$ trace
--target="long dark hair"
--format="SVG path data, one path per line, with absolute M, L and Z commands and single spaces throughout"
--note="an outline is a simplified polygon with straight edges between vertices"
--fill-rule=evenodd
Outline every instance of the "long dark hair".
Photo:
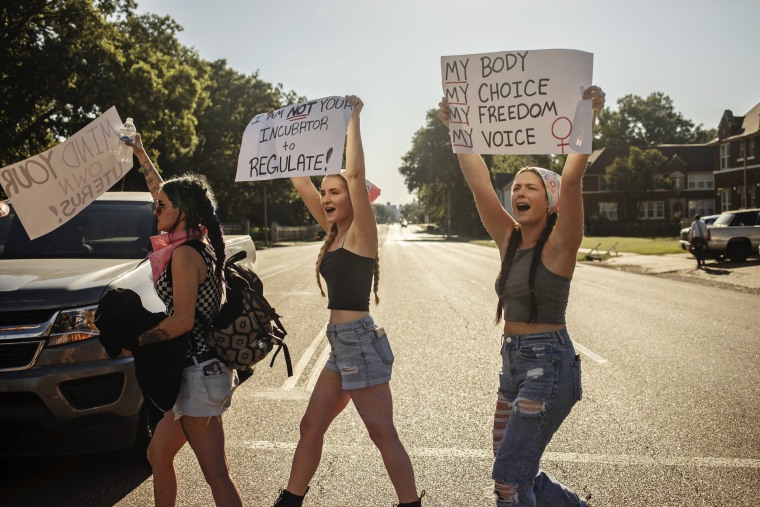
M 212 190 L 205 176 L 199 174 L 187 173 L 182 176 L 176 177 L 164 182 L 161 188 L 179 211 L 185 214 L 186 224 L 186 231 L 190 233 L 200 231 L 201 226 L 206 227 L 210 241 L 215 253 L 215 272 L 218 277 L 221 273 L 225 258 L 225 250 L 223 228 L 216 212 L 216 201 Z M 169 232 L 174 232 L 179 221 L 179 217 Z

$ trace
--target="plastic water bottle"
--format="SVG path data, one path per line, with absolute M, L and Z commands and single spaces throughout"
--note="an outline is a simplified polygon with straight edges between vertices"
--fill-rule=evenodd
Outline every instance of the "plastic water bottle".
M 116 153 L 117 159 L 122 163 L 129 163 L 133 161 L 133 148 L 125 144 L 124 140 L 134 141 L 136 132 L 136 129 L 132 118 L 127 118 L 120 130 L 120 141 Z

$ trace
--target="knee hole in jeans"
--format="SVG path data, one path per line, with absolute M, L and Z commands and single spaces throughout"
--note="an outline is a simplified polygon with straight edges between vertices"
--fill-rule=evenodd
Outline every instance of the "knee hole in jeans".
M 524 399 L 523 398 L 515 400 L 514 405 L 514 412 L 527 415 L 536 415 L 540 414 L 545 410 L 546 404 L 543 402 L 534 400 Z
M 500 501 L 516 502 L 518 501 L 517 490 L 517 485 L 511 484 L 507 484 L 495 481 L 495 492 L 498 497 Z

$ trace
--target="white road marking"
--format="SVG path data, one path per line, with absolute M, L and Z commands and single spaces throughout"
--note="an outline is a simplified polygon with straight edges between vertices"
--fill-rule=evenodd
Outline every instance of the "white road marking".
M 600 364 L 604 364 L 607 363 L 607 360 L 596 354 L 586 347 L 576 341 L 573 341 L 573 344 L 576 349 L 587 356 L 591 359 Z
M 298 265 L 292 265 L 279 270 L 263 275 L 259 275 L 262 281 L 267 279 L 278 275 L 285 272 L 302 266 Z
M 324 365 L 326 362 L 331 349 L 331 348 L 328 342 L 323 348 L 322 352 L 318 358 L 315 363 L 306 385 L 305 390 L 308 393 L 312 393 L 319 376 L 324 368 Z
M 673 466 L 723 468 L 743 468 L 760 469 L 760 459 L 723 458 L 719 457 L 665 456 L 642 456 L 622 454 L 600 454 L 557 452 L 545 452 L 541 460 L 556 462 L 647 466 Z M 416 457 L 449 458 L 492 459 L 492 451 L 488 449 L 444 448 L 434 448 L 407 446 L 407 450 L 410 456 Z M 271 450 L 294 451 L 297 444 L 293 442 L 263 441 L 244 441 L 243 445 L 249 449 L 260 450 Z M 376 454 L 376 449 L 370 445 L 324 445 L 324 451 L 329 453 Z
M 294 369 L 293 376 L 286 379 L 281 388 L 283 390 L 290 390 L 296 385 L 301 375 L 310 361 L 322 340 L 326 339 L 326 330 L 327 324 L 316 335 Z

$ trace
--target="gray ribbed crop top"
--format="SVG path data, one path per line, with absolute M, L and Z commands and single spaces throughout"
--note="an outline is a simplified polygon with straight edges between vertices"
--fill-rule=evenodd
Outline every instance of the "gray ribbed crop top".
M 320 273 L 325 280 L 327 286 L 328 300 L 328 309 L 352 310 L 357 311 L 368 311 L 371 290 L 375 267 L 375 259 L 358 255 L 342 247 L 332 251 L 327 252 L 323 258 L 320 268 Z
M 539 260 L 534 281 L 534 292 L 537 303 L 536 323 L 565 324 L 565 314 L 568 302 L 570 286 L 570 279 L 558 275 L 548 270 L 541 260 Z M 512 263 L 502 296 L 503 316 L 505 320 L 517 322 L 528 322 L 530 315 L 530 307 L 531 303 L 529 283 L 529 271 L 534 248 L 530 248 L 517 251 Z

